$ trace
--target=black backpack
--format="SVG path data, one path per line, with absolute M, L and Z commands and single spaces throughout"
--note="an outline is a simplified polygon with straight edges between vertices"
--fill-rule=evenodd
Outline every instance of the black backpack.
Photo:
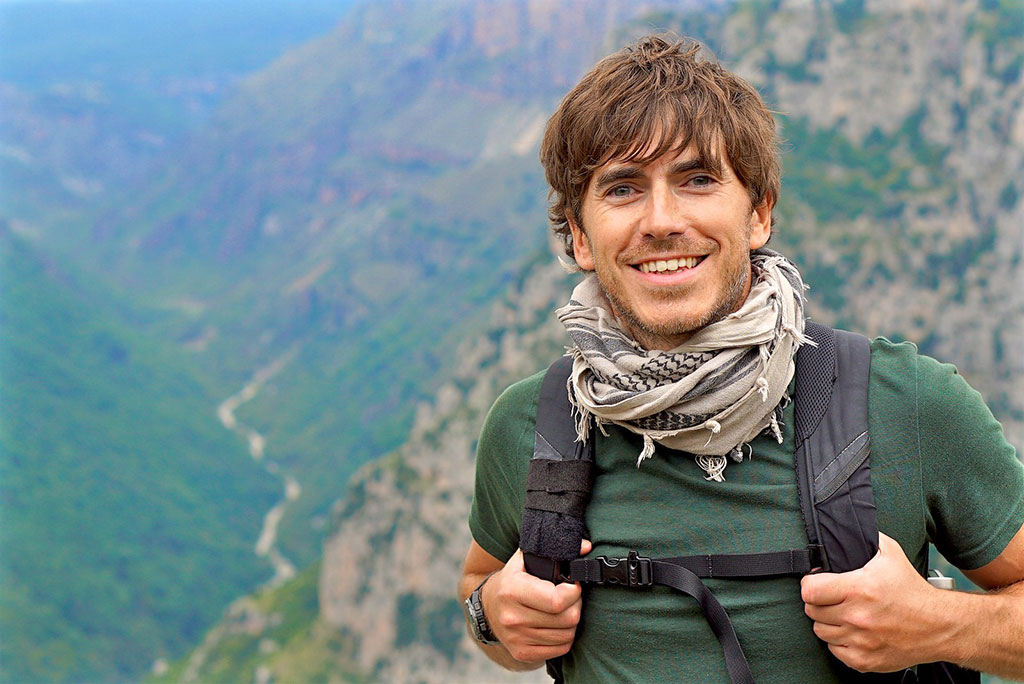
M 538 404 L 534 455 L 529 466 L 520 540 L 527 572 L 554 582 L 567 581 L 643 588 L 656 584 L 669 586 L 695 598 L 722 648 L 732 684 L 754 684 L 749 666 L 727 613 L 700 578 L 742 578 L 806 574 L 816 569 L 841 573 L 861 567 L 875 555 L 879 542 L 870 474 L 868 419 L 869 342 L 866 337 L 807 322 L 806 333 L 818 346 L 802 345 L 797 354 L 794 396 L 795 472 L 808 542 L 807 548 L 750 554 L 720 554 L 651 559 L 630 550 L 626 558 L 577 558 L 584 533 L 584 516 L 593 483 L 594 441 L 579 442 L 565 384 L 573 364 L 568 356 L 554 362 L 543 380 Z M 932 663 L 896 673 L 863 675 L 865 681 L 979 683 L 981 674 L 946 663 Z M 548 662 L 548 673 L 561 682 L 560 660 Z

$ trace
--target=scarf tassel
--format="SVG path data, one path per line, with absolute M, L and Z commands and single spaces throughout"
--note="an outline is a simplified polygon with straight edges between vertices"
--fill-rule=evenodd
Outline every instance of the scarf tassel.
M 705 479 L 708 481 L 721 482 L 725 482 L 724 473 L 727 463 L 727 459 L 723 456 L 714 455 L 710 456 L 706 455 L 699 455 L 695 458 L 697 463 L 708 475 Z
M 637 468 L 639 468 L 643 461 L 652 457 L 655 452 L 655 443 L 653 439 L 650 435 L 645 433 L 643 435 L 644 445 L 637 461 Z

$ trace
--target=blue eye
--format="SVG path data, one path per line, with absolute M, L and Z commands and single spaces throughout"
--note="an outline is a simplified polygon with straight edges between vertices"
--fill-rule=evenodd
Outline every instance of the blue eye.
M 698 175 L 691 178 L 689 182 L 693 185 L 697 187 L 706 187 L 711 185 L 715 181 L 712 177 L 705 175 Z
M 623 185 L 613 187 L 609 190 L 608 194 L 613 197 L 625 197 L 629 196 L 632 192 L 632 188 L 628 186 Z

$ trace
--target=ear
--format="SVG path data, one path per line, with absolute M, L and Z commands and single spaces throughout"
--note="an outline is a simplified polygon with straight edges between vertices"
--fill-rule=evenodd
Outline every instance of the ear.
M 767 195 L 758 206 L 752 208 L 750 223 L 750 240 L 749 249 L 753 250 L 764 246 L 768 241 L 771 235 L 771 216 L 774 203 L 774 199 L 769 195 Z
M 594 260 L 589 238 L 575 220 L 571 217 L 571 212 L 566 210 L 566 218 L 572 234 L 573 242 L 573 251 L 575 260 L 580 269 L 588 271 L 594 270 Z

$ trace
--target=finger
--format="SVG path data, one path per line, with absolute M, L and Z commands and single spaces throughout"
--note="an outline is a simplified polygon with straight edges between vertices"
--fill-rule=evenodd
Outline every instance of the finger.
M 564 644 L 569 644 L 573 642 L 575 637 L 575 627 L 569 628 L 535 628 L 527 630 L 524 634 L 525 643 L 532 646 L 558 646 Z
M 816 636 L 823 641 L 833 646 L 846 646 L 847 632 L 842 627 L 815 622 L 813 626 L 813 630 Z
M 804 603 L 819 606 L 836 605 L 842 602 L 846 597 L 846 589 L 843 574 L 831 573 L 819 573 L 812 575 L 806 575 L 801 580 L 801 597 Z
M 588 554 L 593 548 L 592 544 L 589 540 L 583 539 L 581 542 L 581 546 L 580 555 L 582 556 Z
M 565 611 L 581 600 L 582 590 L 578 584 L 572 583 L 561 583 L 556 585 L 549 581 L 540 579 L 524 573 L 518 576 L 514 588 L 509 588 L 516 596 L 520 604 L 534 610 L 549 614 L 559 614 Z
M 519 606 L 513 611 L 508 614 L 509 627 L 515 626 L 530 629 L 536 628 L 551 629 L 574 629 L 579 621 L 581 611 L 575 605 L 559 613 L 551 613 L 524 606 Z M 503 619 L 497 616 L 497 620 Z
M 841 605 L 829 606 L 818 606 L 811 604 L 805 604 L 804 612 L 813 621 L 831 625 L 838 626 L 843 624 L 842 616 Z

